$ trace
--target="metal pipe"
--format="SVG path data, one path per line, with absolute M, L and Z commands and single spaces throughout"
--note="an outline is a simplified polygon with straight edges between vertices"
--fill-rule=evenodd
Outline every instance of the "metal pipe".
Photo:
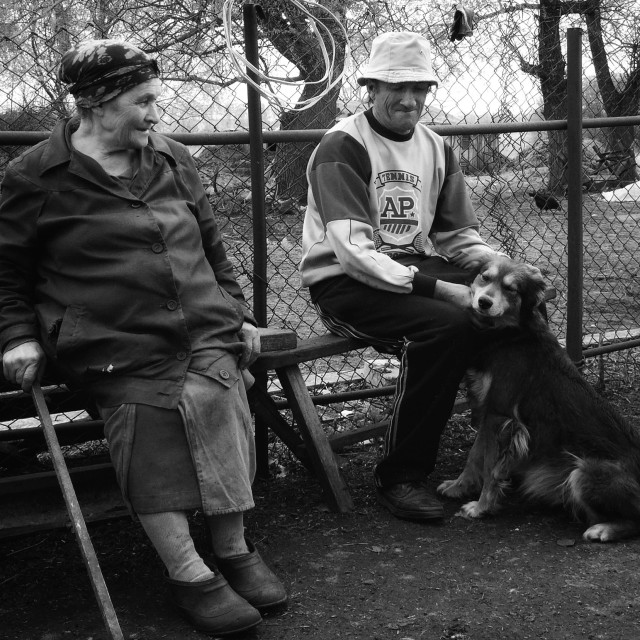
M 558 130 L 567 129 L 567 120 L 556 120 L 554 121 L 536 121 L 513 123 L 491 123 L 448 125 L 430 125 L 430 128 L 440 135 L 447 136 L 466 134 L 491 133 L 510 133 Z M 164 135 L 184 144 L 194 146 L 236 144 L 250 144 L 250 131 L 227 131 L 229 132 L 164 133 Z M 318 142 L 327 129 L 309 129 L 307 130 L 263 130 L 261 133 L 264 143 L 279 142 Z M 25 146 L 35 144 L 49 137 L 50 131 L 2 131 L 0 135 L 0 146 Z M 605 128 L 640 125 L 640 115 L 620 117 L 583 119 L 581 128 Z
M 568 231 L 567 246 L 568 257 L 567 278 L 567 314 L 566 349 L 569 356 L 576 364 L 581 365 L 583 361 L 582 348 L 583 296 L 583 228 L 582 205 L 582 52 L 582 30 L 578 28 L 570 28 L 567 32 L 567 160 L 567 181 L 568 185 L 567 202 Z
M 254 252 L 253 261 L 253 312 L 259 326 L 267 327 L 267 256 L 264 171 L 264 152 L 262 130 L 262 120 L 260 92 L 247 82 L 250 157 L 251 161 L 251 189 L 252 199 Z M 252 3 L 243 5 L 245 50 L 247 62 L 257 68 L 259 64 L 257 26 L 257 14 L 261 11 L 260 7 Z M 252 81 L 259 83 L 259 76 L 247 66 L 247 74 Z
M 250 149 L 251 185 L 253 224 L 253 312 L 259 327 L 267 327 L 267 243 L 265 201 L 264 156 L 260 92 L 247 82 L 248 130 Z M 247 62 L 257 68 L 259 64 L 257 23 L 258 14 L 262 12 L 258 4 L 248 3 L 243 6 L 243 16 L 245 51 Z M 269 477 L 268 447 L 268 426 L 262 418 L 256 416 L 255 427 L 256 473 L 260 477 Z M 267 380 L 267 372 L 262 372 L 256 375 L 255 384 L 266 390 Z M 252 81 L 259 84 L 259 76 L 247 66 L 247 74 Z
M 583 358 L 593 357 L 618 351 L 627 350 L 637 347 L 640 347 L 640 339 L 635 339 L 633 340 L 623 341 L 613 344 L 590 348 L 583 351 Z

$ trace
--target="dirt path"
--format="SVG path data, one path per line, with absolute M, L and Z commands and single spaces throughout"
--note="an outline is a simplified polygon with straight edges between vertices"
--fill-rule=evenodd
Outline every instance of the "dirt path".
M 446 504 L 447 517 L 441 526 L 398 521 L 376 504 L 370 480 L 376 447 L 368 447 L 346 454 L 344 469 L 356 503 L 356 512 L 346 515 L 329 514 L 323 505 L 316 480 L 296 471 L 280 479 L 256 484 L 257 507 L 247 519 L 248 532 L 286 584 L 291 600 L 287 612 L 268 618 L 248 637 L 260 640 L 325 640 L 335 638 L 371 640 L 525 640 L 542 638 L 548 640 L 637 640 L 640 636 L 640 591 L 638 587 L 640 539 L 605 546 L 581 541 L 581 526 L 564 513 L 512 504 L 502 515 L 482 522 L 470 522 L 455 516 L 457 504 Z M 58 530 L 0 541 L 0 637 L 4 640 L 107 640 L 106 634 L 76 544 L 70 532 Z M 205 637 L 191 630 L 168 605 L 160 564 L 139 529 L 129 518 L 89 526 L 126 640 L 178 640 Z M 434 474 L 434 483 L 456 472 L 464 457 L 467 443 L 455 438 L 444 443 L 444 458 Z M 199 542 L 204 548 L 204 529 L 197 514 L 192 522 Z

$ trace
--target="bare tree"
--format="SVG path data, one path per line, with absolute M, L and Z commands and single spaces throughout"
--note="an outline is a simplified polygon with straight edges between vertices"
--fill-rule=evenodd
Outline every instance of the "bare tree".
M 541 0 L 539 7 L 538 24 L 538 63 L 530 63 L 521 58 L 521 67 L 524 72 L 533 75 L 539 79 L 543 101 L 543 112 L 545 120 L 561 120 L 567 118 L 567 84 L 565 63 L 562 52 L 562 42 L 560 32 L 560 21 L 562 14 L 562 5 L 555 0 Z M 566 133 L 562 131 L 550 131 L 548 135 L 548 156 L 549 160 L 548 189 L 553 193 L 562 193 L 566 185 Z
M 319 95 L 323 86 L 321 79 L 327 71 L 320 46 L 315 34 L 320 32 L 315 26 L 312 31 L 307 17 L 289 2 L 278 0 L 268 0 L 262 4 L 266 16 L 261 25 L 262 36 L 269 40 L 278 53 L 295 66 L 299 73 L 299 80 L 304 83 L 298 104 L 304 104 Z M 308 160 L 315 144 L 300 142 L 277 148 L 272 168 L 275 176 L 278 196 L 282 198 L 293 198 L 302 202 L 306 200 L 307 191 L 305 171 Z M 311 106 L 303 110 L 284 110 L 279 117 L 281 130 L 298 130 L 323 129 L 333 125 L 337 116 L 337 100 L 342 86 L 338 84 Z M 324 25 L 334 40 L 336 55 L 332 80 L 339 76 L 345 62 L 346 45 L 342 31 L 326 12 L 311 8 L 314 17 Z M 344 21 L 348 3 L 332 0 L 322 0 L 322 4 L 339 20 Z
M 495 90 L 498 74 L 502 93 L 496 118 L 524 99 L 541 97 L 542 113 L 547 120 L 566 118 L 566 69 L 562 49 L 567 19 L 584 19 L 601 99 L 607 116 L 636 114 L 640 97 L 640 33 L 633 0 L 540 0 L 536 3 L 491 0 L 475 13 L 480 20 L 467 48 L 450 44 L 447 31 L 453 17 L 452 7 L 413 0 L 320 0 L 348 30 L 355 68 L 365 63 L 372 38 L 384 31 L 407 29 L 423 33 L 433 42 L 434 64 L 442 81 L 443 97 L 459 78 L 471 79 L 470 67 L 478 69 L 475 79 L 488 79 L 486 90 Z M 61 54 L 76 41 L 90 37 L 119 37 L 131 39 L 159 57 L 166 86 L 166 125 L 176 130 L 232 130 L 247 127 L 245 95 L 237 89 L 244 80 L 230 60 L 223 22 L 207 0 L 63 0 L 14 0 L 0 28 L 0 111 L 9 112 L 20 108 L 19 98 L 28 108 L 40 107 L 65 116 L 69 107 L 64 88 L 55 80 L 55 70 Z M 300 87 L 300 103 L 317 96 L 323 87 L 318 82 L 327 68 L 310 20 L 289 0 L 261 0 L 267 18 L 259 25 L 261 67 L 266 72 L 283 69 Z M 325 129 L 333 124 L 341 111 L 355 106 L 360 91 L 351 76 L 337 86 L 309 109 L 265 107 L 264 126 L 284 129 Z M 280 197 L 306 197 L 305 166 L 313 145 L 301 143 L 278 149 L 273 167 Z M 561 192 L 566 182 L 564 133 L 551 131 L 548 138 L 549 188 Z M 344 35 L 338 24 L 316 5 L 307 5 L 314 18 L 329 31 L 336 46 L 334 74 L 340 73 L 346 64 Z M 632 128 L 610 130 L 610 150 L 627 150 L 630 164 L 623 177 L 635 177 Z M 240 2 L 236 3 L 230 28 L 232 48 L 244 52 Z M 473 116 L 479 109 L 473 98 L 462 98 L 454 107 L 456 123 L 460 112 Z M 523 78 L 535 78 L 540 90 L 524 96 L 521 88 Z M 478 68 L 480 58 L 486 62 L 485 69 Z
M 616 4 L 610 3 L 604 10 L 602 0 L 571 1 L 542 0 L 537 4 L 513 4 L 486 15 L 482 19 L 501 13 L 515 14 L 524 11 L 532 11 L 537 20 L 537 44 L 534 61 L 517 47 L 518 40 L 509 37 L 509 48 L 518 57 L 522 71 L 538 79 L 543 100 L 542 109 L 546 120 L 561 120 L 567 117 L 566 65 L 562 51 L 563 39 L 563 18 L 582 16 L 586 24 L 589 44 L 596 80 L 606 115 L 611 117 L 637 114 L 640 103 L 640 35 L 633 5 L 625 0 Z M 548 190 L 561 194 L 566 188 L 566 133 L 552 130 L 548 135 Z M 633 127 L 619 127 L 610 130 L 610 150 L 627 153 L 628 160 L 617 176 L 623 181 L 633 181 L 636 177 Z M 617 69 L 623 68 L 620 81 L 616 82 L 610 70 L 610 59 L 613 55 Z
M 586 21 L 588 38 L 596 75 L 596 79 L 605 112 L 610 117 L 619 117 L 637 115 L 640 104 L 640 41 L 638 37 L 638 23 L 634 6 L 626 8 L 631 10 L 620 14 L 620 6 L 604 8 L 600 0 L 592 0 L 585 4 L 583 13 Z M 635 135 L 635 126 L 622 126 L 608 129 L 610 150 L 626 156 L 617 175 L 622 181 L 632 182 L 636 180 L 636 168 L 634 147 Z M 612 30 L 619 40 L 618 47 L 626 50 L 628 65 L 621 78 L 617 82 L 611 72 L 604 35 L 605 29 Z M 603 25 L 603 13 L 607 13 L 609 18 L 607 26 Z M 611 44 L 613 39 L 606 38 Z

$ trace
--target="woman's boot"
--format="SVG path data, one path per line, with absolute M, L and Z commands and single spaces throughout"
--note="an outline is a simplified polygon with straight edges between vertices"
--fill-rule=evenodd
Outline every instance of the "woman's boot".
M 204 581 L 186 582 L 170 579 L 165 575 L 174 602 L 182 614 L 197 630 L 215 635 L 222 636 L 239 632 L 252 628 L 261 622 L 261 616 L 257 609 L 252 606 L 232 589 L 226 579 L 221 574 Z

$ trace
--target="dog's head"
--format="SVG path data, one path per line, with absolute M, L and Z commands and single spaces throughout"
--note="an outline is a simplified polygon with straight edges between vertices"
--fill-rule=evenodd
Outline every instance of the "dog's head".
M 540 314 L 538 307 L 543 302 L 546 286 L 539 269 L 530 265 L 514 261 L 504 256 L 488 255 L 482 261 L 478 269 L 477 274 L 471 285 L 472 301 L 472 309 L 478 319 L 489 326 L 497 328 L 513 326 L 521 326 Z

